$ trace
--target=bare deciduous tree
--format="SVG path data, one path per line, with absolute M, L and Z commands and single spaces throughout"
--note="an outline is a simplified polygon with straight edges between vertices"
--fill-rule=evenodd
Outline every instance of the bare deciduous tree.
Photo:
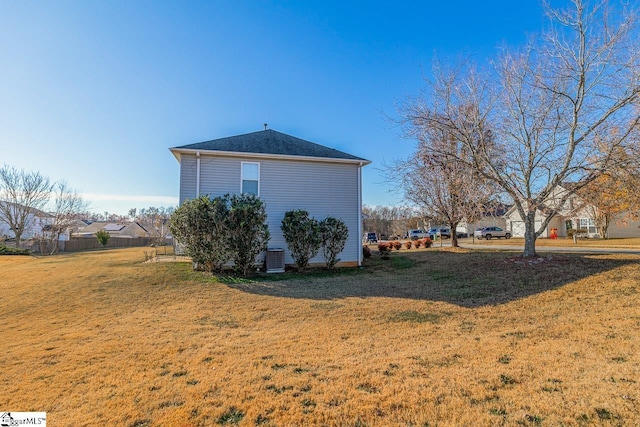
M 638 141 L 637 135 L 640 122 L 640 52 L 638 44 L 637 13 L 603 1 L 590 8 L 584 0 L 572 0 L 569 9 L 554 9 L 545 3 L 550 27 L 538 37 L 532 38 L 525 48 L 517 52 L 506 51 L 494 64 L 494 69 L 484 75 L 469 67 L 450 72 L 435 67 L 435 76 L 424 98 L 407 102 L 403 114 L 409 131 L 419 132 L 426 126 L 442 129 L 466 146 L 471 154 L 470 159 L 444 152 L 438 153 L 467 164 L 500 187 L 512 200 L 525 225 L 525 241 L 524 256 L 536 256 L 535 243 L 551 221 L 553 214 L 544 217 L 536 230 L 536 213 L 542 210 L 551 212 L 562 207 L 572 194 L 614 166 L 617 157 L 612 154 L 621 149 L 627 150 Z M 559 191 L 562 182 L 580 183 L 563 192 Z M 485 129 L 491 129 L 491 140 L 487 139 Z
M 72 233 L 72 228 L 74 221 L 78 220 L 82 212 L 86 209 L 88 204 L 77 191 L 72 189 L 64 181 L 54 185 L 52 193 L 54 200 L 48 223 L 43 227 L 41 235 L 38 238 L 40 245 L 40 253 L 52 255 L 59 250 L 58 243 L 62 234 L 68 232 L 70 238 Z
M 496 196 L 496 191 L 491 182 L 482 177 L 470 164 L 471 161 L 468 148 L 450 136 L 447 130 L 436 126 L 432 126 L 427 122 L 420 128 L 420 132 L 411 135 L 418 140 L 418 151 L 408 159 L 397 162 L 393 169 L 401 169 L 405 172 L 399 175 L 389 174 L 392 178 L 396 177 L 407 198 L 421 209 L 424 216 L 433 219 L 449 226 L 451 230 L 452 246 L 457 248 L 458 244 L 456 229 L 461 222 L 471 223 L 481 216 L 484 208 L 492 197 Z M 459 162 L 457 158 L 465 158 L 468 162 Z
M 135 220 L 146 229 L 154 244 L 160 245 L 165 243 L 169 232 L 169 220 L 175 209 L 172 207 L 151 207 L 147 208 L 143 208 L 139 210 Z M 136 209 L 130 209 L 129 214 L 135 213 Z
M 37 213 L 43 209 L 49 201 L 52 185 L 49 179 L 38 172 L 27 172 L 5 164 L 0 170 L 0 219 L 8 224 L 15 236 L 16 242 L 16 247 L 20 247 L 22 237 L 25 231 L 32 225 Z
M 380 238 L 386 239 L 395 236 L 403 236 L 409 228 L 419 228 L 425 219 L 418 217 L 416 210 L 407 207 L 387 206 L 379 206 L 373 207 L 364 205 L 362 209 L 367 218 L 363 221 L 367 232 L 376 232 Z M 403 171 L 395 173 L 405 173 Z

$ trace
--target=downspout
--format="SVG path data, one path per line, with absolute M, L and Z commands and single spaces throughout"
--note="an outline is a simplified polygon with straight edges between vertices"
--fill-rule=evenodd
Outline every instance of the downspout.
M 357 238 L 356 242 L 359 242 L 363 235 L 362 224 L 362 179 L 361 174 L 363 163 L 364 162 L 360 162 L 358 169 L 358 231 Z M 362 261 L 363 253 L 362 248 L 358 244 L 358 267 L 362 267 Z
M 198 150 L 196 153 L 196 198 L 200 196 L 200 153 Z

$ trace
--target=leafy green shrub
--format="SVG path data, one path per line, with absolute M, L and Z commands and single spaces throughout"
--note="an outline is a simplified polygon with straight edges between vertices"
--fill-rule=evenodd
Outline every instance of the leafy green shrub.
M 110 238 L 110 237 L 109 233 L 104 230 L 100 230 L 95 233 L 96 238 L 103 248 L 107 245 Z
M 588 229 L 584 228 L 580 228 L 578 229 L 568 229 L 566 232 L 567 238 L 573 238 L 575 234 L 578 237 L 582 237 L 587 236 L 588 232 Z
M 176 209 L 171 217 L 169 227 L 175 239 L 184 246 L 186 254 L 192 258 L 194 264 L 202 264 L 207 271 L 212 272 L 220 268 L 231 259 L 232 254 L 229 245 L 227 219 L 229 212 L 227 197 L 217 197 L 213 200 L 206 194 L 195 199 L 186 201 L 183 205 Z
M 309 260 L 316 256 L 320 248 L 322 241 L 319 224 L 314 218 L 310 218 L 308 212 L 304 210 L 294 210 L 286 212 L 282 220 L 281 227 L 284 238 L 290 250 L 299 271 L 303 271 L 308 266 Z
M 337 257 L 339 253 L 343 251 L 348 238 L 348 227 L 342 220 L 331 217 L 327 217 L 319 223 L 319 229 L 322 243 L 321 243 L 323 255 L 328 269 L 332 269 L 339 260 Z
M 230 197 L 230 206 L 228 215 L 226 218 L 226 224 L 228 236 L 228 244 L 236 270 L 246 276 L 254 265 L 256 256 L 266 250 L 268 241 L 270 237 L 268 227 L 266 223 L 267 217 L 265 205 L 260 199 L 253 195 L 249 194 L 235 195 Z

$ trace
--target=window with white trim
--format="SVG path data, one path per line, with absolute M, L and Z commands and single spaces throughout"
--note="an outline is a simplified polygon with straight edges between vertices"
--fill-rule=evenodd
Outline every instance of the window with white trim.
M 260 163 L 248 162 L 241 162 L 241 194 L 252 194 L 259 197 L 260 166 Z
M 579 228 L 587 230 L 587 233 L 592 234 L 596 234 L 597 231 L 594 220 L 590 218 L 580 218 L 579 221 Z

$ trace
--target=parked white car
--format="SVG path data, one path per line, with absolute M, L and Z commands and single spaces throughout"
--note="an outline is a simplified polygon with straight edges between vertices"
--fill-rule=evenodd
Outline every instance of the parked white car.
M 409 230 L 407 234 L 407 238 L 411 240 L 416 240 L 424 238 L 428 236 L 428 233 L 421 229 L 411 229 L 413 230 Z
M 474 237 L 478 239 L 484 238 L 487 240 L 494 238 L 503 238 L 508 239 L 511 237 L 511 233 L 502 229 L 502 228 L 495 226 L 491 227 L 485 227 L 476 229 L 474 233 Z

